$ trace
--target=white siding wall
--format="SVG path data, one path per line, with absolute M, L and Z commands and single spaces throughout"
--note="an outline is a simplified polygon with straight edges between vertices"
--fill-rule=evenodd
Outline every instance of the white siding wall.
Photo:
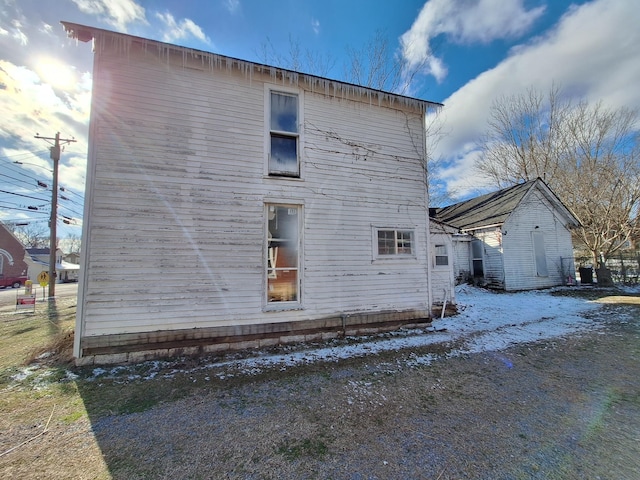
M 562 218 L 558 216 L 554 209 L 538 190 L 533 190 L 510 216 L 503 226 L 504 236 L 503 236 L 505 264 L 505 290 L 520 290 L 550 287 L 563 284 L 568 273 L 575 276 L 571 235 L 569 230 L 565 227 Z M 544 238 L 548 276 L 537 276 L 532 234 L 533 230 L 542 231 Z M 565 270 L 564 274 L 561 270 L 561 265 Z
M 92 123 L 87 195 L 84 291 L 80 313 L 84 336 L 310 319 L 338 313 L 415 309 L 428 310 L 426 199 L 420 147 L 424 144 L 421 115 L 304 91 L 304 143 L 302 180 L 264 177 L 264 81 L 276 81 L 227 69 L 184 69 L 181 57 L 172 66 L 151 51 L 140 52 L 132 48 L 128 55 L 97 53 L 95 58 Z M 264 202 L 291 202 L 303 205 L 302 310 L 277 312 L 264 312 Z M 415 228 L 416 259 L 373 261 L 372 226 Z

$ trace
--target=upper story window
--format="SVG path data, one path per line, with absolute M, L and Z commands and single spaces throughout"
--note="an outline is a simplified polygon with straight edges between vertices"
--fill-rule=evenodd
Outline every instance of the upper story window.
M 295 177 L 300 177 L 300 142 L 299 127 L 300 123 L 299 112 L 299 96 L 295 94 L 274 91 L 270 91 L 269 106 L 269 140 L 268 171 L 269 175 L 275 175 Z
M 377 257 L 402 256 L 413 256 L 414 254 L 413 230 L 407 230 L 383 229 L 377 229 Z

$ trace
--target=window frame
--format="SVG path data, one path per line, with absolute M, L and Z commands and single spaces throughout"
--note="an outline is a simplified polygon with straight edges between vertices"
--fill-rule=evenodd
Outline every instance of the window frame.
M 470 259 L 471 263 L 472 275 L 475 278 L 484 278 L 484 242 L 478 238 L 474 238 L 470 243 Z M 478 272 L 478 270 L 478 264 L 480 268 Z M 479 255 L 475 254 L 479 253 Z
M 265 84 L 264 89 L 264 149 L 265 153 L 264 172 L 264 176 L 269 178 L 288 179 L 298 180 L 302 178 L 303 174 L 303 170 L 302 153 L 304 149 L 304 137 L 303 133 L 304 119 L 303 109 L 304 101 L 304 92 L 298 89 L 269 84 Z M 297 99 L 297 119 L 296 123 L 297 131 L 294 132 L 272 129 L 271 120 L 271 97 L 272 93 L 288 96 L 295 96 Z M 295 139 L 296 143 L 297 171 L 281 171 L 271 168 L 271 158 L 272 138 L 274 137 Z
M 441 268 L 448 268 L 450 264 L 449 261 L 449 249 L 447 244 L 434 244 L 433 248 L 434 254 L 434 267 Z M 444 258 L 446 263 L 438 263 L 438 258 Z M 444 254 L 438 252 L 438 247 L 442 247 L 444 250 Z
M 302 272 L 304 271 L 303 266 L 303 257 L 302 244 L 304 205 L 301 203 L 295 203 L 290 200 L 281 201 L 277 200 L 264 200 L 264 244 L 263 267 L 263 311 L 278 311 L 302 309 L 303 289 Z M 297 223 L 297 244 L 296 286 L 297 295 L 295 300 L 281 301 L 272 301 L 269 299 L 271 280 L 276 278 L 271 272 L 276 268 L 269 263 L 272 257 L 269 247 L 269 242 L 273 240 L 269 236 L 270 206 L 291 209 L 296 209 Z M 287 270 L 294 270 L 290 266 Z
M 373 226 L 372 231 L 372 251 L 374 260 L 387 260 L 410 259 L 417 259 L 417 243 L 416 235 L 417 227 L 413 226 Z M 394 232 L 394 253 L 380 253 L 379 242 L 380 232 Z M 398 253 L 399 244 L 404 240 L 398 237 L 398 233 L 410 233 L 410 243 L 411 253 Z

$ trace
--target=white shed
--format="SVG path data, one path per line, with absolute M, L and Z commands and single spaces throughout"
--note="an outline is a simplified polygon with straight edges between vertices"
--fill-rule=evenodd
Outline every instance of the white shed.
M 425 175 L 425 113 L 439 104 L 114 32 L 63 22 L 69 35 L 81 41 L 93 41 L 95 54 L 81 273 L 74 353 L 79 363 L 132 361 L 150 356 L 264 345 L 395 328 L 429 321 L 431 302 L 429 287 L 429 229 Z
M 446 207 L 430 210 L 434 218 L 458 229 L 458 234 L 453 236 L 455 275 L 458 280 L 473 278 L 475 282 L 494 288 L 514 291 L 549 287 L 573 283 L 575 279 L 575 269 L 571 229 L 579 226 L 580 222 L 540 178 L 533 180 Z

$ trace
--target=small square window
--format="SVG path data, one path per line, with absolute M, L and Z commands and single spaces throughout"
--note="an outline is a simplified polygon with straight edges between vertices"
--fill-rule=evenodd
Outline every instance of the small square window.
M 445 266 L 449 265 L 449 260 L 446 245 L 435 245 L 435 266 Z
M 413 231 L 407 230 L 395 230 L 379 229 L 377 232 L 377 252 L 378 256 L 408 256 L 414 254 L 413 239 Z

